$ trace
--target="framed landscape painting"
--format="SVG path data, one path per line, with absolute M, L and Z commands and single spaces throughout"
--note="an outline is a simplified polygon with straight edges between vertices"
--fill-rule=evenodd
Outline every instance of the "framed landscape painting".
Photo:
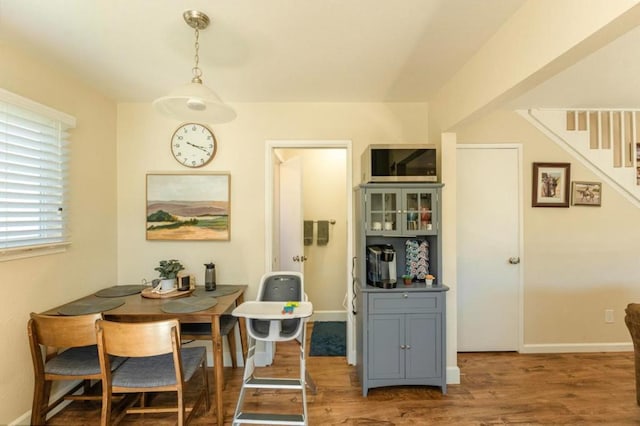
M 147 174 L 146 181 L 146 240 L 230 240 L 230 175 L 226 173 L 216 173 L 212 174 Z
M 570 163 L 533 163 L 532 186 L 532 207 L 569 207 L 569 201 Z

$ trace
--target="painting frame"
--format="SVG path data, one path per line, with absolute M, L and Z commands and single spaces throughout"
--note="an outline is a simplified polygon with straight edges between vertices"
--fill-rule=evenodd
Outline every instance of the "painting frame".
M 533 162 L 532 185 L 532 207 L 569 207 L 570 185 L 570 163 L 559 163 Z
M 231 177 L 228 172 L 209 172 L 205 173 L 146 173 L 145 240 L 218 241 L 230 241 L 231 209 L 230 203 Z
M 572 205 L 577 206 L 585 206 L 600 207 L 602 202 L 602 182 L 574 181 L 572 184 Z

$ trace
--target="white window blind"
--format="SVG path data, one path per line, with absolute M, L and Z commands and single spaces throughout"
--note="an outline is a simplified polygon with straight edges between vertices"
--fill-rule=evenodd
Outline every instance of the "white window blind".
M 44 249 L 67 244 L 70 240 L 68 221 L 68 129 L 75 127 L 75 118 L 4 90 L 0 89 L 0 254 L 9 254 L 25 250 Z

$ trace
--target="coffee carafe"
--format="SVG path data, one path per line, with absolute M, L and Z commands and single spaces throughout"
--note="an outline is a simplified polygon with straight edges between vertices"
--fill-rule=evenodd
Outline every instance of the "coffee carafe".
M 205 291 L 212 291 L 216 289 L 216 279 L 215 264 L 213 263 L 204 264 L 205 268 L 206 266 L 205 273 Z

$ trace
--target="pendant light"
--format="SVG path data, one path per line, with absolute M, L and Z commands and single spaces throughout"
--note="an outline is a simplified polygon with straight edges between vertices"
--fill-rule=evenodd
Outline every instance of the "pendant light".
M 237 117 L 234 110 L 222 101 L 214 91 L 203 84 L 202 79 L 202 72 L 199 66 L 199 31 L 207 28 L 210 21 L 208 16 L 202 12 L 195 10 L 188 10 L 183 13 L 183 17 L 186 23 L 195 30 L 195 65 L 192 70 L 193 76 L 191 82 L 175 89 L 166 96 L 156 99 L 153 103 L 154 108 L 159 112 L 179 120 L 213 123 L 223 123 L 231 121 Z

